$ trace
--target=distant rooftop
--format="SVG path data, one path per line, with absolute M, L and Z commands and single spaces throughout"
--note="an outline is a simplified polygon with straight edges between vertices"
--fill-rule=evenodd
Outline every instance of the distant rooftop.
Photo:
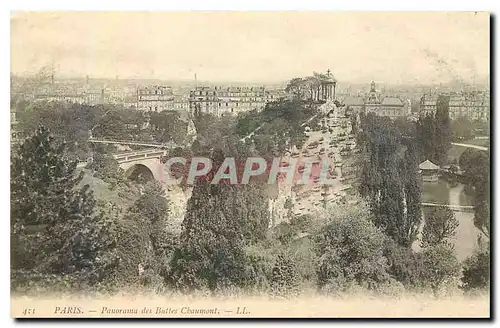
M 437 165 L 428 160 L 427 160 L 423 162 L 419 165 L 419 168 L 422 170 L 438 170 L 440 167 Z
M 382 100 L 381 105 L 394 106 L 402 106 L 404 105 L 400 98 L 394 97 L 386 97 Z
M 364 101 L 363 98 L 359 97 L 349 96 L 345 98 L 343 102 L 346 106 L 360 106 L 364 105 Z

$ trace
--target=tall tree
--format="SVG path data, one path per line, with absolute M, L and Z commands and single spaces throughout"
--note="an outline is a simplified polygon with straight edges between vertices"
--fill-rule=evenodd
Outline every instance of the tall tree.
M 155 284 L 162 287 L 164 278 L 168 275 L 170 257 L 173 251 L 176 239 L 168 230 L 167 224 L 168 218 L 168 201 L 163 188 L 159 183 L 154 181 L 147 184 L 142 192 L 142 194 L 128 210 L 124 217 L 120 222 L 120 226 L 121 237 L 118 243 L 118 249 L 122 260 L 120 264 L 120 278 L 123 283 L 131 283 L 143 280 L 143 284 L 150 286 Z M 142 274 L 137 271 L 140 266 L 146 273 Z
M 450 96 L 440 95 L 437 100 L 436 107 L 436 112 L 434 116 L 429 115 L 424 117 L 419 118 L 416 129 L 418 142 L 421 148 L 420 160 L 424 160 L 427 159 L 440 165 L 444 165 L 447 158 L 446 155 L 451 145 L 451 128 L 449 116 L 449 104 Z
M 191 291 L 196 289 L 207 288 L 214 292 L 219 289 L 242 286 L 245 281 L 245 267 L 244 240 L 240 226 L 232 213 L 236 211 L 233 201 L 233 196 L 231 192 L 231 186 L 213 185 L 206 181 L 201 181 L 194 188 L 188 204 L 186 215 L 182 224 L 183 228 L 180 238 L 180 243 L 174 254 L 171 265 L 172 269 L 170 276 L 171 283 L 178 288 L 185 291 Z
M 474 189 L 474 206 L 475 210 L 474 221 L 475 226 L 487 237 L 489 238 L 490 234 L 490 181 L 490 162 L 489 155 L 487 152 L 470 149 L 465 150 L 459 159 L 459 164 L 465 175 L 469 183 Z
M 226 180 L 221 180 L 219 184 L 211 184 L 212 179 L 226 157 L 234 157 L 237 161 L 250 155 L 249 151 L 230 130 L 227 135 L 219 136 L 228 129 L 227 125 L 217 130 L 219 134 L 209 133 L 220 123 L 214 123 L 199 130 L 199 144 L 192 150 L 197 156 L 201 155 L 208 156 L 212 161 L 212 170 L 203 178 L 197 180 L 193 188 L 192 195 L 188 202 L 178 247 L 175 252 L 171 262 L 170 282 L 179 288 L 187 291 L 202 288 L 207 288 L 214 292 L 231 287 L 241 287 L 248 283 L 247 278 L 247 260 L 244 250 L 246 245 L 263 238 L 269 224 L 268 201 L 264 189 L 265 185 L 257 183 L 244 185 L 228 184 Z
M 112 273 L 116 258 L 113 254 L 117 236 L 114 232 L 114 221 L 108 214 L 97 209 L 96 202 L 88 185 L 78 187 L 84 173 L 77 174 L 76 168 L 77 162 L 68 158 L 66 144 L 57 142 L 47 129 L 42 127 L 37 129 L 32 137 L 26 139 L 12 158 L 11 167 L 11 234 L 16 258 L 12 263 L 13 272 L 24 272 L 29 275 L 70 277 L 74 283 L 91 285 L 99 283 Z
M 451 130 L 449 114 L 449 108 L 450 96 L 444 95 L 439 95 L 436 104 L 436 113 L 435 117 L 436 123 L 436 130 L 435 150 L 435 158 L 439 164 L 444 165 L 446 158 L 446 154 L 451 146 Z
M 375 217 L 375 224 L 400 245 L 410 247 L 417 236 L 421 220 L 420 201 L 420 180 L 418 174 L 418 162 L 415 147 L 410 144 L 404 147 L 401 143 L 401 136 L 390 121 L 369 114 L 365 119 L 363 130 L 364 135 L 361 139 L 364 155 L 360 157 L 363 163 L 360 187 L 360 194 L 368 199 Z

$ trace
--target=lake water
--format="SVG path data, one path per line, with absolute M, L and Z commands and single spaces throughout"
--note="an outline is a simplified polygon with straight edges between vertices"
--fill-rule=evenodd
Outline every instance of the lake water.
M 455 205 L 473 205 L 473 196 L 465 193 L 463 184 L 452 186 L 447 182 L 443 180 L 439 180 L 438 182 L 424 182 L 422 188 L 422 202 L 426 202 Z M 464 212 L 454 212 L 455 216 L 459 222 L 459 226 L 456 231 L 456 235 L 453 241 L 455 246 L 455 250 L 458 258 L 461 261 L 465 259 L 472 254 L 477 244 L 477 239 L 480 233 L 480 231 L 474 226 L 473 221 L 474 213 Z M 419 249 L 419 241 L 414 244 L 414 249 Z M 426 207 L 423 211 L 425 222 Z

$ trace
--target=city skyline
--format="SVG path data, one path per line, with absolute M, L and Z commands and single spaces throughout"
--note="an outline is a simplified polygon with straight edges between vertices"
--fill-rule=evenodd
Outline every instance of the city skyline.
M 469 83 L 481 83 L 489 77 L 489 13 L 402 13 L 240 12 L 110 13 L 47 13 L 14 13 L 11 18 L 11 70 L 13 74 L 34 73 L 43 66 L 54 65 L 62 77 L 81 77 L 135 79 L 139 78 L 188 81 L 193 79 L 196 72 L 198 80 L 216 82 L 232 81 L 270 83 L 285 81 L 297 76 L 307 76 L 312 71 L 331 69 L 337 79 L 353 83 L 361 83 L 374 80 L 382 84 L 435 84 L 462 81 Z M 431 33 L 437 26 L 441 34 Z

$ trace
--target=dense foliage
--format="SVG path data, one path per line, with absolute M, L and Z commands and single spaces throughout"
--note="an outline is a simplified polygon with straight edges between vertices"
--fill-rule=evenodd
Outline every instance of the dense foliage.
M 490 169 L 490 160 L 489 155 L 487 152 L 475 150 L 470 148 L 463 152 L 459 160 L 459 166 L 464 172 L 465 177 L 467 178 L 468 184 L 474 188 L 474 205 L 475 211 L 474 220 L 474 224 L 488 239 L 490 235 Z
M 360 189 L 361 195 L 367 198 L 375 216 L 374 221 L 377 227 L 381 228 L 385 233 L 399 244 L 407 247 L 411 246 L 417 235 L 421 220 L 420 199 L 421 195 L 420 178 L 418 172 L 418 161 L 415 148 L 412 144 L 404 145 L 401 140 L 401 136 L 388 120 L 373 116 L 368 114 L 363 123 L 363 136 L 360 143 L 365 155 L 361 157 L 363 167 L 361 176 Z
M 209 179 L 198 179 L 193 187 L 182 185 L 182 193 L 190 194 L 178 232 L 170 229 L 174 217 L 170 215 L 171 199 L 179 195 L 153 182 L 145 184 L 128 181 L 107 147 L 90 145 L 86 141 L 90 134 L 95 137 L 132 139 L 164 143 L 172 141 L 179 145 L 168 156 L 206 156 L 212 159 L 213 168 L 206 176 L 212 178 L 226 157 L 241 159 L 253 156 L 283 155 L 293 144 L 300 148 L 305 139 L 303 122 L 314 128 L 320 117 L 317 104 L 310 99 L 318 89 L 314 78 L 292 80 L 287 88 L 291 96 L 269 104 L 261 111 L 242 113 L 235 117 L 218 117 L 198 112 L 187 118 L 174 110 L 150 114 L 109 106 L 92 106 L 51 103 L 28 103 L 17 101 L 22 129 L 35 132 L 13 151 L 11 167 L 11 201 L 12 287 L 19 291 L 41 286 L 52 291 L 57 285 L 67 289 L 116 291 L 122 288 L 134 288 L 161 293 L 170 290 L 189 292 L 207 291 L 215 295 L 241 291 L 266 294 L 278 297 L 293 297 L 307 290 L 333 295 L 352 292 L 356 288 L 375 293 L 399 294 L 402 290 L 421 291 L 431 290 L 438 296 L 440 289 L 456 286 L 461 277 L 462 289 L 469 291 L 488 288 L 490 279 L 489 247 L 480 248 L 463 263 L 459 263 L 450 242 L 459 223 L 448 208 L 436 208 L 428 211 L 423 225 L 421 209 L 421 182 L 417 166 L 424 158 L 443 165 L 451 137 L 447 98 L 439 98 L 436 116 L 422 118 L 416 123 L 402 119 L 393 121 L 371 115 L 350 118 L 361 153 L 350 159 L 361 173 L 356 184 L 363 199 L 351 205 L 321 204 L 321 216 L 295 215 L 291 197 L 284 202 L 286 220 L 275 226 L 268 202 L 277 193 L 260 179 L 246 185 L 211 184 Z M 490 228 L 489 159 L 488 153 L 466 150 L 458 163 L 471 187 L 476 191 L 474 224 L 488 237 Z M 92 181 L 106 186 L 105 192 L 127 198 L 127 205 L 118 206 L 112 201 L 95 198 L 90 186 L 82 184 L 83 173 L 76 168 L 78 160 L 89 160 L 85 170 Z M 189 145 L 186 135 L 191 118 L 196 130 L 196 141 Z M 421 250 L 411 247 L 420 244 Z M 453 124 L 451 130 L 459 131 Z
M 117 241 L 114 216 L 102 209 L 97 209 L 97 203 L 88 185 L 78 187 L 83 173 L 78 174 L 76 170 L 77 162 L 68 158 L 66 144 L 57 142 L 45 128 L 38 128 L 32 137 L 28 138 L 13 155 L 11 165 L 11 221 L 13 286 L 27 282 L 35 276 L 39 279 L 53 280 L 53 276 L 64 278 L 66 283 L 91 286 L 101 283 L 113 273 L 117 261 L 113 251 Z
M 379 285 L 386 282 L 389 277 L 386 271 L 387 263 L 383 253 L 383 249 L 385 236 L 373 223 L 367 210 L 351 210 L 340 215 L 326 224 L 317 235 L 317 250 L 319 258 L 318 273 L 318 284 L 320 288 L 329 292 L 344 291 L 353 284 L 357 284 L 369 289 L 375 289 Z
M 420 117 L 416 127 L 418 144 L 420 147 L 420 161 L 429 160 L 440 165 L 446 164 L 446 154 L 451 145 L 450 144 L 452 136 L 451 125 L 449 117 L 449 96 L 440 95 L 437 100 L 436 107 L 436 112 L 434 116 L 428 115 L 430 116 Z

